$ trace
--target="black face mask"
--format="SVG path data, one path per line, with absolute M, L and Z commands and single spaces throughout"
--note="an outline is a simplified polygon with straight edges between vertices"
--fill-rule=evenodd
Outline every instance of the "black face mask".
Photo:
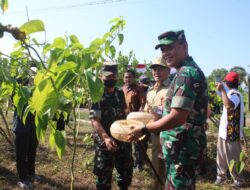
M 115 85 L 117 81 L 118 80 L 110 79 L 108 80 L 104 80 L 104 86 L 108 88 L 113 88 Z

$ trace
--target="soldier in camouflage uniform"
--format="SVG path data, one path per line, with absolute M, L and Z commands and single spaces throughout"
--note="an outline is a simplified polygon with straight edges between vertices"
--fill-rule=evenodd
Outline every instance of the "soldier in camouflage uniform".
M 118 185 L 120 188 L 120 190 L 127 190 L 129 185 L 131 184 L 133 169 L 133 164 L 132 151 L 131 144 L 118 141 L 113 138 L 110 133 L 110 127 L 113 122 L 117 120 L 126 118 L 125 112 L 126 106 L 124 95 L 122 90 L 118 90 L 115 86 L 117 77 L 117 65 L 104 65 L 103 74 L 102 78 L 105 86 L 105 90 L 102 98 L 99 103 L 94 103 L 90 111 L 90 117 L 92 124 L 96 131 L 93 135 L 94 139 L 95 148 L 94 169 L 93 173 L 97 176 L 96 185 L 96 190 L 107 190 L 111 189 L 111 185 L 113 168 L 115 167 L 118 173 L 117 178 Z
M 165 188 L 169 190 L 195 190 L 195 179 L 197 174 L 199 174 L 200 166 L 205 158 L 206 146 L 207 141 L 204 127 L 206 123 L 208 100 L 207 83 L 204 74 L 192 58 L 188 54 L 188 45 L 186 41 L 184 31 L 180 30 L 181 31 L 170 31 L 163 34 L 158 37 L 160 43 L 156 47 L 156 49 L 160 48 L 162 52 L 162 57 L 168 66 L 176 68 L 177 72 L 171 83 L 167 94 L 167 98 L 162 119 L 143 127 L 144 128 L 133 130 L 130 134 L 130 139 L 135 140 L 143 134 L 150 132 L 154 132 L 161 131 L 161 141 L 163 153 L 166 165 L 167 177 Z

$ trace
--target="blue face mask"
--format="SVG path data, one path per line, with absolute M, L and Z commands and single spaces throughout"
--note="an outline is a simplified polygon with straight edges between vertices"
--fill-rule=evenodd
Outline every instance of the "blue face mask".
M 116 84 L 117 80 L 113 79 L 108 79 L 110 80 L 104 80 L 104 86 L 107 88 L 113 88 Z

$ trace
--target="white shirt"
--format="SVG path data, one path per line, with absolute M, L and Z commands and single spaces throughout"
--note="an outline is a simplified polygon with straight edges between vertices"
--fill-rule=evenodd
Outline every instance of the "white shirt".
M 233 102 L 234 106 L 234 109 L 236 109 L 239 104 L 241 104 L 240 107 L 240 139 L 243 139 L 243 134 L 244 114 L 244 106 L 242 97 L 240 93 L 236 89 L 232 89 L 228 91 L 227 95 L 231 102 Z M 219 131 L 219 137 L 223 138 L 225 141 L 227 138 L 227 127 L 228 123 L 227 116 L 227 110 L 224 105 L 223 108 L 223 110 L 220 122 Z M 235 93 L 239 94 L 240 96 L 240 97 L 237 95 Z

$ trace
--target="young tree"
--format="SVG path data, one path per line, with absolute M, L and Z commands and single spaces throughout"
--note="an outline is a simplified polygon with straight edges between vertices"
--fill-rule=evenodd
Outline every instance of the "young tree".
M 221 69 L 214 69 L 210 75 L 209 75 L 207 79 L 209 84 L 209 82 L 216 82 L 217 79 L 219 79 L 223 80 L 225 76 L 228 72 L 228 70 L 224 68 L 219 68 Z
M 125 71 L 129 69 L 129 68 L 134 69 L 135 69 L 137 65 L 140 62 L 136 59 L 134 51 L 132 50 L 131 49 L 128 55 L 123 55 L 121 51 L 118 54 L 117 63 L 118 61 L 118 86 L 122 86 L 123 84 L 123 78 Z
M 69 114 L 73 115 L 74 120 L 73 124 L 69 124 L 69 130 L 72 130 L 74 142 L 72 150 L 71 175 L 71 189 L 73 189 L 74 183 L 74 160 L 76 152 L 76 142 L 79 126 L 76 121 L 77 113 L 81 104 L 91 98 L 92 102 L 97 102 L 102 97 L 103 91 L 103 84 L 99 76 L 100 70 L 104 61 L 108 58 L 115 59 L 116 51 L 112 43 L 117 38 L 120 45 L 123 40 L 123 35 L 121 32 L 125 25 L 125 21 L 121 18 L 116 18 L 110 21 L 111 26 L 110 30 L 101 37 L 96 39 L 90 43 L 89 47 L 84 46 L 75 35 L 61 37 L 55 38 L 53 43 L 39 44 L 36 39 L 31 38 L 31 34 L 35 32 L 46 31 L 43 22 L 39 20 L 32 20 L 24 24 L 19 28 L 0 24 L 0 31 L 11 33 L 18 41 L 15 46 L 15 50 L 9 55 L 2 53 L 0 55 L 0 63 L 1 68 L 6 68 L 0 70 L 0 100 L 6 97 L 13 95 L 13 103 L 17 109 L 17 112 L 20 117 L 25 105 L 29 105 L 25 109 L 23 116 L 24 121 L 29 111 L 35 116 L 36 132 L 38 139 L 45 141 L 45 135 L 48 130 L 50 132 L 49 139 L 50 146 L 56 149 L 59 158 L 61 158 L 65 150 L 66 144 L 66 131 L 60 131 L 56 129 L 56 124 L 55 119 L 63 115 L 66 120 Z M 16 81 L 20 78 L 25 79 L 34 77 L 34 81 L 30 89 Z M 35 72 L 30 67 L 35 65 L 37 69 Z M 32 90 L 32 95 L 28 92 Z

